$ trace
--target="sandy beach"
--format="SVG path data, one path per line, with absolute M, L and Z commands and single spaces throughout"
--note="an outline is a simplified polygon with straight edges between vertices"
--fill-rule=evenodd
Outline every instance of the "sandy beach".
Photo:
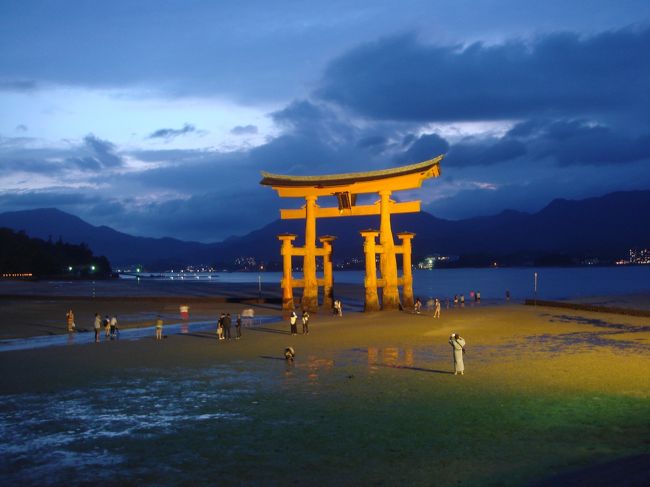
M 576 485 L 576 478 L 590 480 L 583 485 L 613 485 L 603 482 L 622 468 L 630 485 L 646 485 L 650 479 L 650 462 L 643 462 L 650 453 L 650 322 L 642 318 L 509 304 L 442 310 L 442 319 L 404 312 L 364 313 L 345 311 L 342 319 L 323 312 L 312 316 L 309 335 L 290 336 L 287 321 L 244 328 L 242 340 L 219 342 L 211 330 L 170 335 L 163 339 L 119 340 L 0 353 L 2 402 L 0 418 L 2 430 L 0 473 L 7 482 L 28 485 L 77 485 L 95 483 L 106 485 L 465 485 Z M 94 312 L 117 314 L 123 328 L 149 326 L 156 314 L 164 314 L 166 323 L 179 322 L 177 296 L 165 300 L 99 301 L 81 296 L 77 301 L 2 299 L 1 339 L 65 333 L 64 311 L 72 305 L 83 327 L 90 329 Z M 190 322 L 214 319 L 223 310 L 234 314 L 252 306 L 257 316 L 281 316 L 277 304 L 207 301 L 191 303 Z M 466 375 L 454 376 L 448 335 L 457 331 L 467 340 Z M 296 362 L 288 365 L 281 355 L 287 345 L 296 349 Z M 230 287 L 230 293 L 250 293 L 250 289 Z M 360 289 L 349 288 L 350 300 Z

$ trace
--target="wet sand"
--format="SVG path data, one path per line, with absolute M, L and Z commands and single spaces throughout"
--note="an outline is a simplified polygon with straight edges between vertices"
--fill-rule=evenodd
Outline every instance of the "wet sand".
M 601 485 L 603 465 L 637 465 L 634 476 L 647 484 L 650 474 L 631 460 L 650 451 L 650 322 L 643 318 L 512 305 L 443 310 L 441 320 L 434 320 L 430 313 L 344 313 L 343 319 L 320 313 L 312 316 L 309 335 L 290 336 L 287 323 L 245 328 L 242 341 L 217 342 L 213 331 L 172 335 L 158 342 L 152 338 L 0 353 L 2 404 L 0 410 L 1 442 L 0 473 L 6 480 L 31 485 L 119 484 L 268 485 L 527 485 L 553 478 L 587 478 L 587 485 Z M 66 303 L 58 301 L 2 302 L 2 336 L 34 336 L 44 330 L 62 332 Z M 177 313 L 177 303 L 137 302 L 113 303 L 115 312 L 134 327 L 147 323 L 151 314 L 165 312 L 170 322 Z M 467 338 L 466 375 L 454 377 L 447 337 L 454 330 Z M 239 312 L 241 303 L 203 303 L 191 306 L 191 318 L 214 317 L 218 311 Z M 98 301 L 74 303 L 79 316 L 92 316 Z M 294 346 L 298 357 L 292 366 L 281 358 L 285 346 Z M 276 305 L 256 306 L 256 314 L 281 314 Z

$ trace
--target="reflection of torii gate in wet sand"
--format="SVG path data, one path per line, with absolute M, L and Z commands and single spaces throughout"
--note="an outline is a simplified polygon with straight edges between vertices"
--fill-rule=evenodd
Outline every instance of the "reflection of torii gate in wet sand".
M 382 288 L 382 309 L 397 309 L 400 305 L 398 286 L 403 287 L 403 305 L 409 307 L 413 305 L 411 262 L 411 240 L 416 234 L 405 232 L 397 234 L 402 245 L 395 245 L 391 227 L 390 214 L 420 212 L 420 201 L 395 202 L 389 198 L 394 191 L 406 190 L 420 187 L 423 180 L 440 175 L 439 165 L 442 155 L 428 161 L 392 169 L 357 173 L 317 176 L 295 176 L 279 175 L 262 172 L 262 185 L 271 186 L 282 197 L 306 198 L 306 205 L 301 209 L 281 209 L 281 219 L 306 219 L 304 247 L 294 247 L 295 234 L 282 234 L 278 236 L 282 243 L 281 253 L 283 257 L 283 310 L 294 310 L 293 287 L 303 287 L 301 307 L 312 312 L 318 309 L 318 286 L 324 287 L 323 306 L 330 309 L 333 303 L 332 244 L 335 237 L 325 236 L 318 238 L 323 247 L 316 247 L 316 219 L 347 216 L 380 215 L 380 229 L 360 231 L 364 239 L 365 265 L 365 311 L 380 310 L 377 288 Z M 303 268 L 304 280 L 292 279 L 292 256 L 303 256 Z M 375 204 L 356 206 L 357 194 L 376 193 L 381 197 Z M 335 196 L 338 201 L 338 207 L 320 207 L 316 204 L 318 197 Z M 323 257 L 323 279 L 318 279 L 316 272 L 316 257 Z M 403 274 L 398 278 L 396 254 L 402 254 Z M 376 276 L 376 253 L 380 256 L 380 279 Z M 379 245 L 375 240 L 379 235 Z

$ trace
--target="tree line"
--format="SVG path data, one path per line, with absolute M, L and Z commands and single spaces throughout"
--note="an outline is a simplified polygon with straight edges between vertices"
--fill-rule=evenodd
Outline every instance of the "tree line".
M 17 231 L 7 228 L 0 228 L 0 272 L 4 275 L 31 275 L 35 277 L 100 278 L 111 277 L 111 264 L 105 256 L 94 256 L 91 250 L 84 243 L 77 245 L 63 242 L 60 237 L 57 242 L 52 242 L 51 238 L 47 241 L 37 238 L 31 238 L 22 231 Z

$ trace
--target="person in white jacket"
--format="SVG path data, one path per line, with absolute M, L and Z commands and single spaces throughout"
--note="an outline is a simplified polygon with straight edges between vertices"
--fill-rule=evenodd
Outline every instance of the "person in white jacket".
M 464 368 L 463 355 L 465 352 L 465 341 L 460 335 L 456 333 L 452 333 L 449 339 L 449 343 L 452 347 L 453 352 L 454 368 L 454 375 L 460 374 L 464 376 Z

